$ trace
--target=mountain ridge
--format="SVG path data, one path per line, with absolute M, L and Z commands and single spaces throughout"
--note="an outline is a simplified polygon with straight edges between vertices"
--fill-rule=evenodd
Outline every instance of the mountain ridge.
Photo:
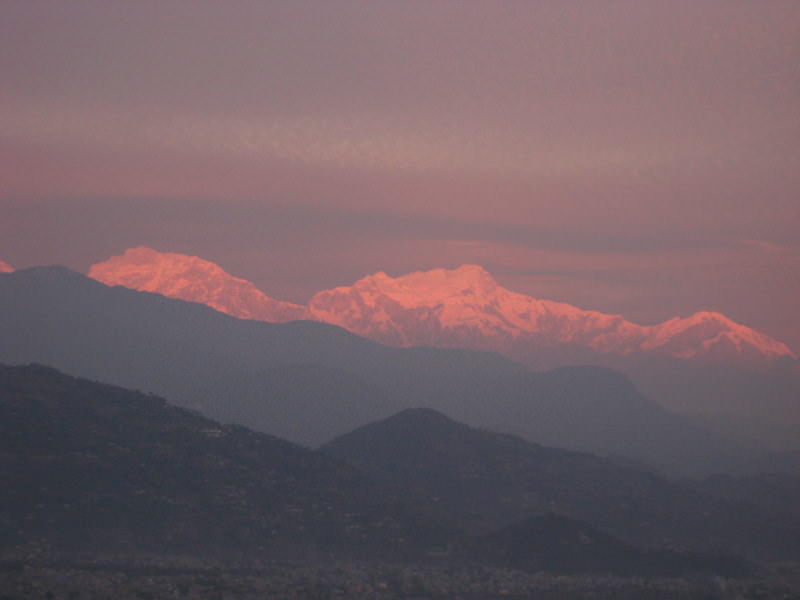
M 305 307 L 272 299 L 250 282 L 231 276 L 216 264 L 195 257 L 138 247 L 90 267 L 89 276 L 109 285 L 121 285 L 205 304 L 234 316 L 277 322 L 299 319 L 310 319 L 332 324 L 381 343 L 400 347 L 415 346 L 461 347 L 499 352 L 517 360 L 523 359 L 527 344 L 573 346 L 602 355 L 630 356 L 638 354 L 714 362 L 756 362 L 798 357 L 787 345 L 714 311 L 699 311 L 685 318 L 676 317 L 649 327 L 630 322 L 622 316 L 582 309 L 568 304 L 535 298 L 503 288 L 482 266 L 466 264 L 454 269 L 436 269 L 392 277 L 382 271 L 363 277 L 350 286 L 342 286 L 316 293 Z
M 143 246 L 127 249 L 123 255 L 114 257 L 91 266 L 88 276 L 108 285 L 120 285 L 141 291 L 159 293 L 169 297 L 202 303 L 222 312 L 241 318 L 261 320 L 272 322 L 283 322 L 307 318 L 306 307 L 273 299 L 262 292 L 251 282 L 231 276 L 216 264 L 196 257 L 174 253 L 161 253 Z
M 155 552 L 176 551 L 208 555 L 236 553 L 265 556 L 277 551 L 288 557 L 293 550 L 356 553 L 369 546 L 372 553 L 404 554 L 411 544 L 415 549 L 431 543 L 425 530 L 451 533 L 451 529 L 437 526 L 435 512 L 412 507 L 402 492 L 375 482 L 347 464 L 276 437 L 237 426 L 224 426 L 196 412 L 178 408 L 160 397 L 66 375 L 54 369 L 36 364 L 13 367 L 0 364 L 0 439 L 0 473 L 10 485 L 0 499 L 0 549 L 40 542 L 67 550 L 108 551 L 145 548 Z
M 427 495 L 375 476 L 326 453 L 306 449 L 279 438 L 242 427 L 221 425 L 197 412 L 178 408 L 160 397 L 70 376 L 43 365 L 0 366 L 0 477 L 11 484 L 0 497 L 0 550 L 7 556 L 72 556 L 167 555 L 262 564 L 264 560 L 314 563 L 358 560 L 400 562 L 511 566 L 531 571 L 578 572 L 610 571 L 634 574 L 682 574 L 698 572 L 739 575 L 748 572 L 747 564 L 735 558 L 726 565 L 705 552 L 652 551 L 626 544 L 568 517 L 528 517 L 510 532 L 488 530 L 489 538 L 470 537 L 458 512 L 445 503 L 429 502 Z M 543 448 L 533 453 L 560 457 L 578 456 L 564 451 Z M 625 551 L 609 563 L 609 553 L 620 547 Z M 466 427 L 453 421 L 458 448 L 458 433 Z M 435 424 L 428 437 L 437 437 Z M 601 460 L 587 455 L 582 460 Z
M 673 471 L 717 472 L 740 454 L 739 444 L 721 443 L 705 429 L 647 400 L 624 377 L 604 367 L 571 367 L 551 372 L 533 372 L 498 354 L 471 350 L 424 347 L 396 348 L 379 344 L 333 325 L 312 321 L 298 321 L 280 324 L 234 318 L 204 305 L 118 286 L 110 287 L 64 267 L 39 267 L 0 275 L 0 362 L 15 364 L 34 362 L 50 365 L 72 374 L 161 394 L 184 406 L 207 410 L 220 418 L 292 437 L 292 441 L 312 445 L 404 406 L 429 406 L 468 423 L 516 433 L 535 441 L 559 440 L 578 449 L 623 456 Z
M 638 544 L 714 548 L 758 546 L 749 536 L 760 530 L 766 537 L 781 536 L 781 529 L 742 505 L 721 502 L 686 485 L 639 467 L 626 465 L 591 454 L 534 443 L 517 436 L 469 426 L 435 410 L 416 408 L 402 411 L 385 419 L 362 426 L 325 444 L 320 449 L 373 475 L 425 493 L 432 503 L 447 506 L 450 513 L 468 523 L 471 531 L 479 535 L 511 526 L 529 516 L 556 513 L 589 522 L 622 539 Z M 785 523 L 792 539 L 786 546 L 793 546 L 800 537 L 799 522 L 787 516 Z M 732 535 L 725 525 L 738 519 L 741 530 Z M 749 532 L 735 540 L 746 528 Z

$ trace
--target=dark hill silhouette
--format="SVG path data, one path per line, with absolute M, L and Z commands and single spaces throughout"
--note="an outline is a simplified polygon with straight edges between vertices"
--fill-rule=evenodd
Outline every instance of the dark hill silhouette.
M 6 556 L 28 556 L 31 551 L 44 556 L 92 556 L 102 561 L 113 555 L 176 555 L 230 560 L 253 559 L 320 561 L 362 559 L 460 564 L 466 562 L 573 573 L 610 570 L 633 574 L 671 574 L 697 571 L 731 575 L 730 566 L 739 562 L 714 562 L 699 554 L 683 554 L 687 559 L 676 566 L 674 552 L 641 550 L 565 517 L 531 519 L 481 538 L 466 538 L 450 505 L 367 475 L 337 459 L 239 426 L 224 426 L 191 411 L 171 406 L 158 397 L 68 376 L 45 366 L 0 367 L 0 479 L 7 485 L 0 497 L 0 551 Z M 427 417 L 434 429 L 452 426 L 444 418 L 429 411 Z
M 0 367 L 0 479 L 5 483 L 0 499 L 0 543 L 3 547 L 28 546 L 103 553 L 123 551 L 281 559 L 303 556 L 335 556 L 412 557 L 454 535 L 444 516 L 435 514 L 426 506 L 413 507 L 408 497 L 390 486 L 380 485 L 342 462 L 274 437 L 237 426 L 224 426 L 193 412 L 171 406 L 161 398 L 64 375 L 48 367 Z
M 643 574 L 652 575 L 680 575 L 690 573 L 713 572 L 730 576 L 737 576 L 748 572 L 749 568 L 743 561 L 728 555 L 703 555 L 696 553 L 671 550 L 643 550 L 598 530 L 587 523 L 552 513 L 526 519 L 482 538 L 473 551 L 481 554 L 484 561 L 495 561 L 500 564 L 533 571 L 568 572 L 596 572 L 623 575 Z
M 469 427 L 429 409 L 410 409 L 377 423 L 364 426 L 325 445 L 322 450 L 385 479 L 423 492 L 434 502 L 444 506 L 474 534 L 487 534 L 533 515 L 555 512 L 588 522 L 631 543 L 655 546 L 693 547 L 708 550 L 735 549 L 756 554 L 797 553 L 800 548 L 800 526 L 785 519 L 773 521 L 747 506 L 719 500 L 645 470 L 619 464 L 588 454 L 557 449 L 530 443 L 518 437 Z
M 697 483 L 697 487 L 706 493 L 756 506 L 763 512 L 773 515 L 778 519 L 800 522 L 800 474 L 776 473 L 762 473 L 745 477 L 737 477 L 729 475 L 717 475 Z

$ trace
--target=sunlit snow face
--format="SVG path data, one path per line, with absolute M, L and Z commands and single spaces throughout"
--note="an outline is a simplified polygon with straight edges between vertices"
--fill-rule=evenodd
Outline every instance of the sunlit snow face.
M 641 326 L 620 317 L 517 293 L 500 286 L 488 271 L 477 265 L 463 265 L 455 269 L 436 269 L 392 277 L 382 272 L 362 278 L 351 285 L 317 292 L 305 307 L 270 298 L 250 282 L 230 275 L 217 265 L 200 258 L 174 253 L 163 253 L 141 246 L 92 266 L 89 275 L 109 285 L 120 285 L 201 303 L 237 317 L 275 322 L 308 319 L 331 323 L 383 343 L 402 346 L 459 346 L 503 352 L 514 358 L 525 358 L 514 350 L 515 343 L 535 340 L 539 344 L 570 344 L 604 353 L 623 355 L 640 352 L 654 353 L 687 359 L 708 357 L 725 344 L 732 358 L 750 355 L 767 359 L 793 355 L 787 346 L 715 312 L 700 312 L 688 318 L 676 317 L 655 326 Z

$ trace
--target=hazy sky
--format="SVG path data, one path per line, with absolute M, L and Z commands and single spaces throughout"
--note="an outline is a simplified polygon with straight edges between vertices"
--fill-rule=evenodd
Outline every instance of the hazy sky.
M 281 299 L 304 301 L 315 290 L 347 283 L 379 269 L 395 275 L 419 269 L 479 262 L 511 289 L 623 315 L 644 324 L 702 309 L 718 310 L 800 348 L 800 2 L 763 0 L 450 2 L 430 0 L 176 2 L 0 1 L 0 257 L 17 267 L 59 262 L 80 270 L 136 244 L 203 256 Z

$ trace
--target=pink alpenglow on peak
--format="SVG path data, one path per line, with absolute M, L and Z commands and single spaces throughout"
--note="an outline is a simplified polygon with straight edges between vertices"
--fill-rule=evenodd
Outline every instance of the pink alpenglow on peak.
M 538 299 L 502 288 L 486 270 L 476 265 L 464 265 L 454 270 L 436 269 L 392 278 L 382 272 L 363 278 L 351 286 L 320 292 L 309 301 L 310 318 L 341 326 L 353 332 L 386 344 L 404 346 L 425 345 L 494 350 L 523 361 L 528 348 L 567 345 L 605 354 L 628 355 L 639 353 L 664 355 L 676 358 L 719 361 L 740 360 L 768 360 L 782 357 L 797 358 L 786 345 L 717 313 L 701 312 L 686 318 L 676 318 L 654 326 L 642 326 L 625 320 L 622 316 L 581 309 L 568 304 Z
M 7 273 L 12 272 L 15 270 L 9 264 L 4 261 L 0 259 L 0 273 Z
M 642 344 L 642 350 L 650 350 L 661 351 L 675 357 L 692 358 L 704 356 L 723 360 L 728 356 L 776 358 L 784 357 L 797 358 L 787 345 L 757 331 L 737 323 L 720 313 L 703 311 L 694 314 L 686 318 L 674 318 L 660 324 L 647 328 L 649 332 L 646 339 Z
M 205 304 L 217 310 L 239 318 L 278 322 L 283 322 L 308 318 L 305 307 L 273 299 L 257 289 L 253 283 L 230 275 L 216 264 L 196 257 L 175 253 L 162 253 L 146 247 L 129 248 L 122 256 L 115 256 L 90 268 L 89 276 L 107 285 L 119 285 L 141 291 L 155 292 L 170 297 Z
M 275 300 L 262 293 L 252 283 L 229 275 L 220 266 L 199 258 L 138 247 L 93 266 L 88 275 L 106 284 L 123 286 L 205 304 L 233 316 L 275 322 L 310 319 L 336 325 L 367 338 L 392 346 L 433 346 L 496 351 L 523 362 L 530 362 L 535 352 L 544 353 L 558 362 L 561 348 L 573 363 L 578 349 L 581 363 L 595 360 L 591 357 L 648 355 L 724 363 L 756 364 L 783 358 L 798 358 L 785 344 L 714 312 L 700 312 L 685 318 L 677 317 L 653 326 L 637 325 L 620 316 L 587 310 L 563 303 L 539 299 L 503 288 L 483 267 L 465 264 L 455 269 L 436 269 L 392 277 L 381 271 L 363 278 L 351 285 L 317 292 L 306 307 Z
M 518 338 L 532 334 L 549 337 L 559 341 L 576 341 L 587 328 L 624 327 L 624 319 L 590 311 L 583 311 L 567 304 L 534 299 L 502 288 L 484 268 L 474 265 L 464 265 L 454 270 L 440 269 L 413 273 L 396 278 L 381 273 L 363 278 L 350 287 L 341 287 L 317 293 L 308 304 L 312 318 L 341 326 L 354 332 L 387 344 L 404 346 L 423 345 L 462 347 L 507 351 Z

